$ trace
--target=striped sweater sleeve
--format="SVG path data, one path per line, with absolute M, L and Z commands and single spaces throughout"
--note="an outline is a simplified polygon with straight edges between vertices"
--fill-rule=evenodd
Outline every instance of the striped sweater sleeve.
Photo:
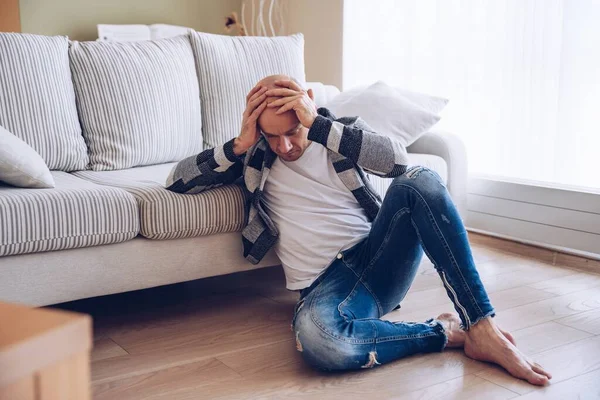
M 224 144 L 211 149 L 205 150 L 197 155 L 186 158 L 176 164 L 173 168 L 167 179 L 166 188 L 177 193 L 194 194 L 216 187 L 232 183 L 242 175 L 243 167 L 243 157 L 237 157 L 233 151 L 233 146 L 234 138 Z
M 308 133 L 308 139 L 319 143 L 332 151 L 342 155 L 361 167 L 367 172 L 378 176 L 391 178 L 401 175 L 406 171 L 408 160 L 406 149 L 401 143 L 387 136 L 372 132 L 366 123 L 360 119 L 341 119 L 337 120 L 327 117 L 330 113 L 326 110 L 320 108 L 320 113 L 316 118 Z M 343 123 L 344 120 L 353 121 L 352 123 Z

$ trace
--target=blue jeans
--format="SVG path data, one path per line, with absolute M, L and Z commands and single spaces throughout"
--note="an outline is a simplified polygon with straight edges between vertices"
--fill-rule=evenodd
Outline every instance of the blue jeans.
M 481 319 L 495 314 L 475 266 L 464 225 L 439 175 L 425 167 L 413 167 L 401 176 L 394 179 L 386 194 L 381 209 L 373 223 L 368 237 L 348 250 L 343 251 L 311 285 L 300 292 L 300 298 L 295 307 L 292 325 L 298 350 L 309 365 L 324 370 L 340 370 L 368 368 L 414 354 L 443 350 L 447 342 L 443 327 L 438 320 L 431 319 L 422 323 L 386 321 L 379 319 L 397 307 L 405 296 L 414 279 L 424 250 L 434 265 L 455 308 L 461 319 L 463 328 L 467 330 Z

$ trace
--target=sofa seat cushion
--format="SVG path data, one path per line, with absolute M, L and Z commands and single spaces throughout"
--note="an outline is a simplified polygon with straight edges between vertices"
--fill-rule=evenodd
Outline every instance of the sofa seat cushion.
M 126 190 L 136 198 L 140 212 L 141 234 L 149 239 L 170 239 L 208 235 L 223 232 L 239 231 L 243 228 L 244 220 L 244 196 L 242 187 L 238 185 L 227 185 L 198 194 L 179 194 L 165 190 L 164 185 L 171 170 L 176 163 L 163 164 L 113 171 L 80 171 L 75 174 L 79 177 L 98 184 L 117 187 Z
M 438 173 L 442 179 L 444 183 L 447 183 L 448 177 L 448 170 L 446 161 L 442 158 L 438 156 L 427 154 L 408 153 L 409 166 L 413 166 L 417 165 L 426 167 Z M 377 177 L 379 176 L 369 175 L 370 181 L 380 196 L 383 198 L 393 179 Z
M 134 238 L 139 232 L 139 215 L 134 197 L 124 190 L 94 184 L 64 172 L 54 171 L 52 175 L 55 182 L 55 188 L 47 189 L 16 188 L 8 185 L 0 185 L 0 256 L 84 247 L 121 242 Z

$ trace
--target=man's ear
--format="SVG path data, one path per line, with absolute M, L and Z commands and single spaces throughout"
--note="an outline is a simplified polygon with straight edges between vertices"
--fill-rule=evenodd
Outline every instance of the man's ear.
M 310 99 L 314 101 L 314 94 L 312 89 L 308 89 L 307 93 L 310 98 Z

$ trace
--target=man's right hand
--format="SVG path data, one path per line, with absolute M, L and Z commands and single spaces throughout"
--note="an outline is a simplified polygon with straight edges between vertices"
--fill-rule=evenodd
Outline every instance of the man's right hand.
M 248 94 L 246 98 L 246 108 L 243 114 L 242 126 L 240 135 L 234 140 L 234 146 L 233 151 L 238 156 L 242 155 L 260 139 L 260 134 L 257 122 L 259 116 L 266 107 L 266 95 L 267 87 L 259 86 L 255 86 Z

